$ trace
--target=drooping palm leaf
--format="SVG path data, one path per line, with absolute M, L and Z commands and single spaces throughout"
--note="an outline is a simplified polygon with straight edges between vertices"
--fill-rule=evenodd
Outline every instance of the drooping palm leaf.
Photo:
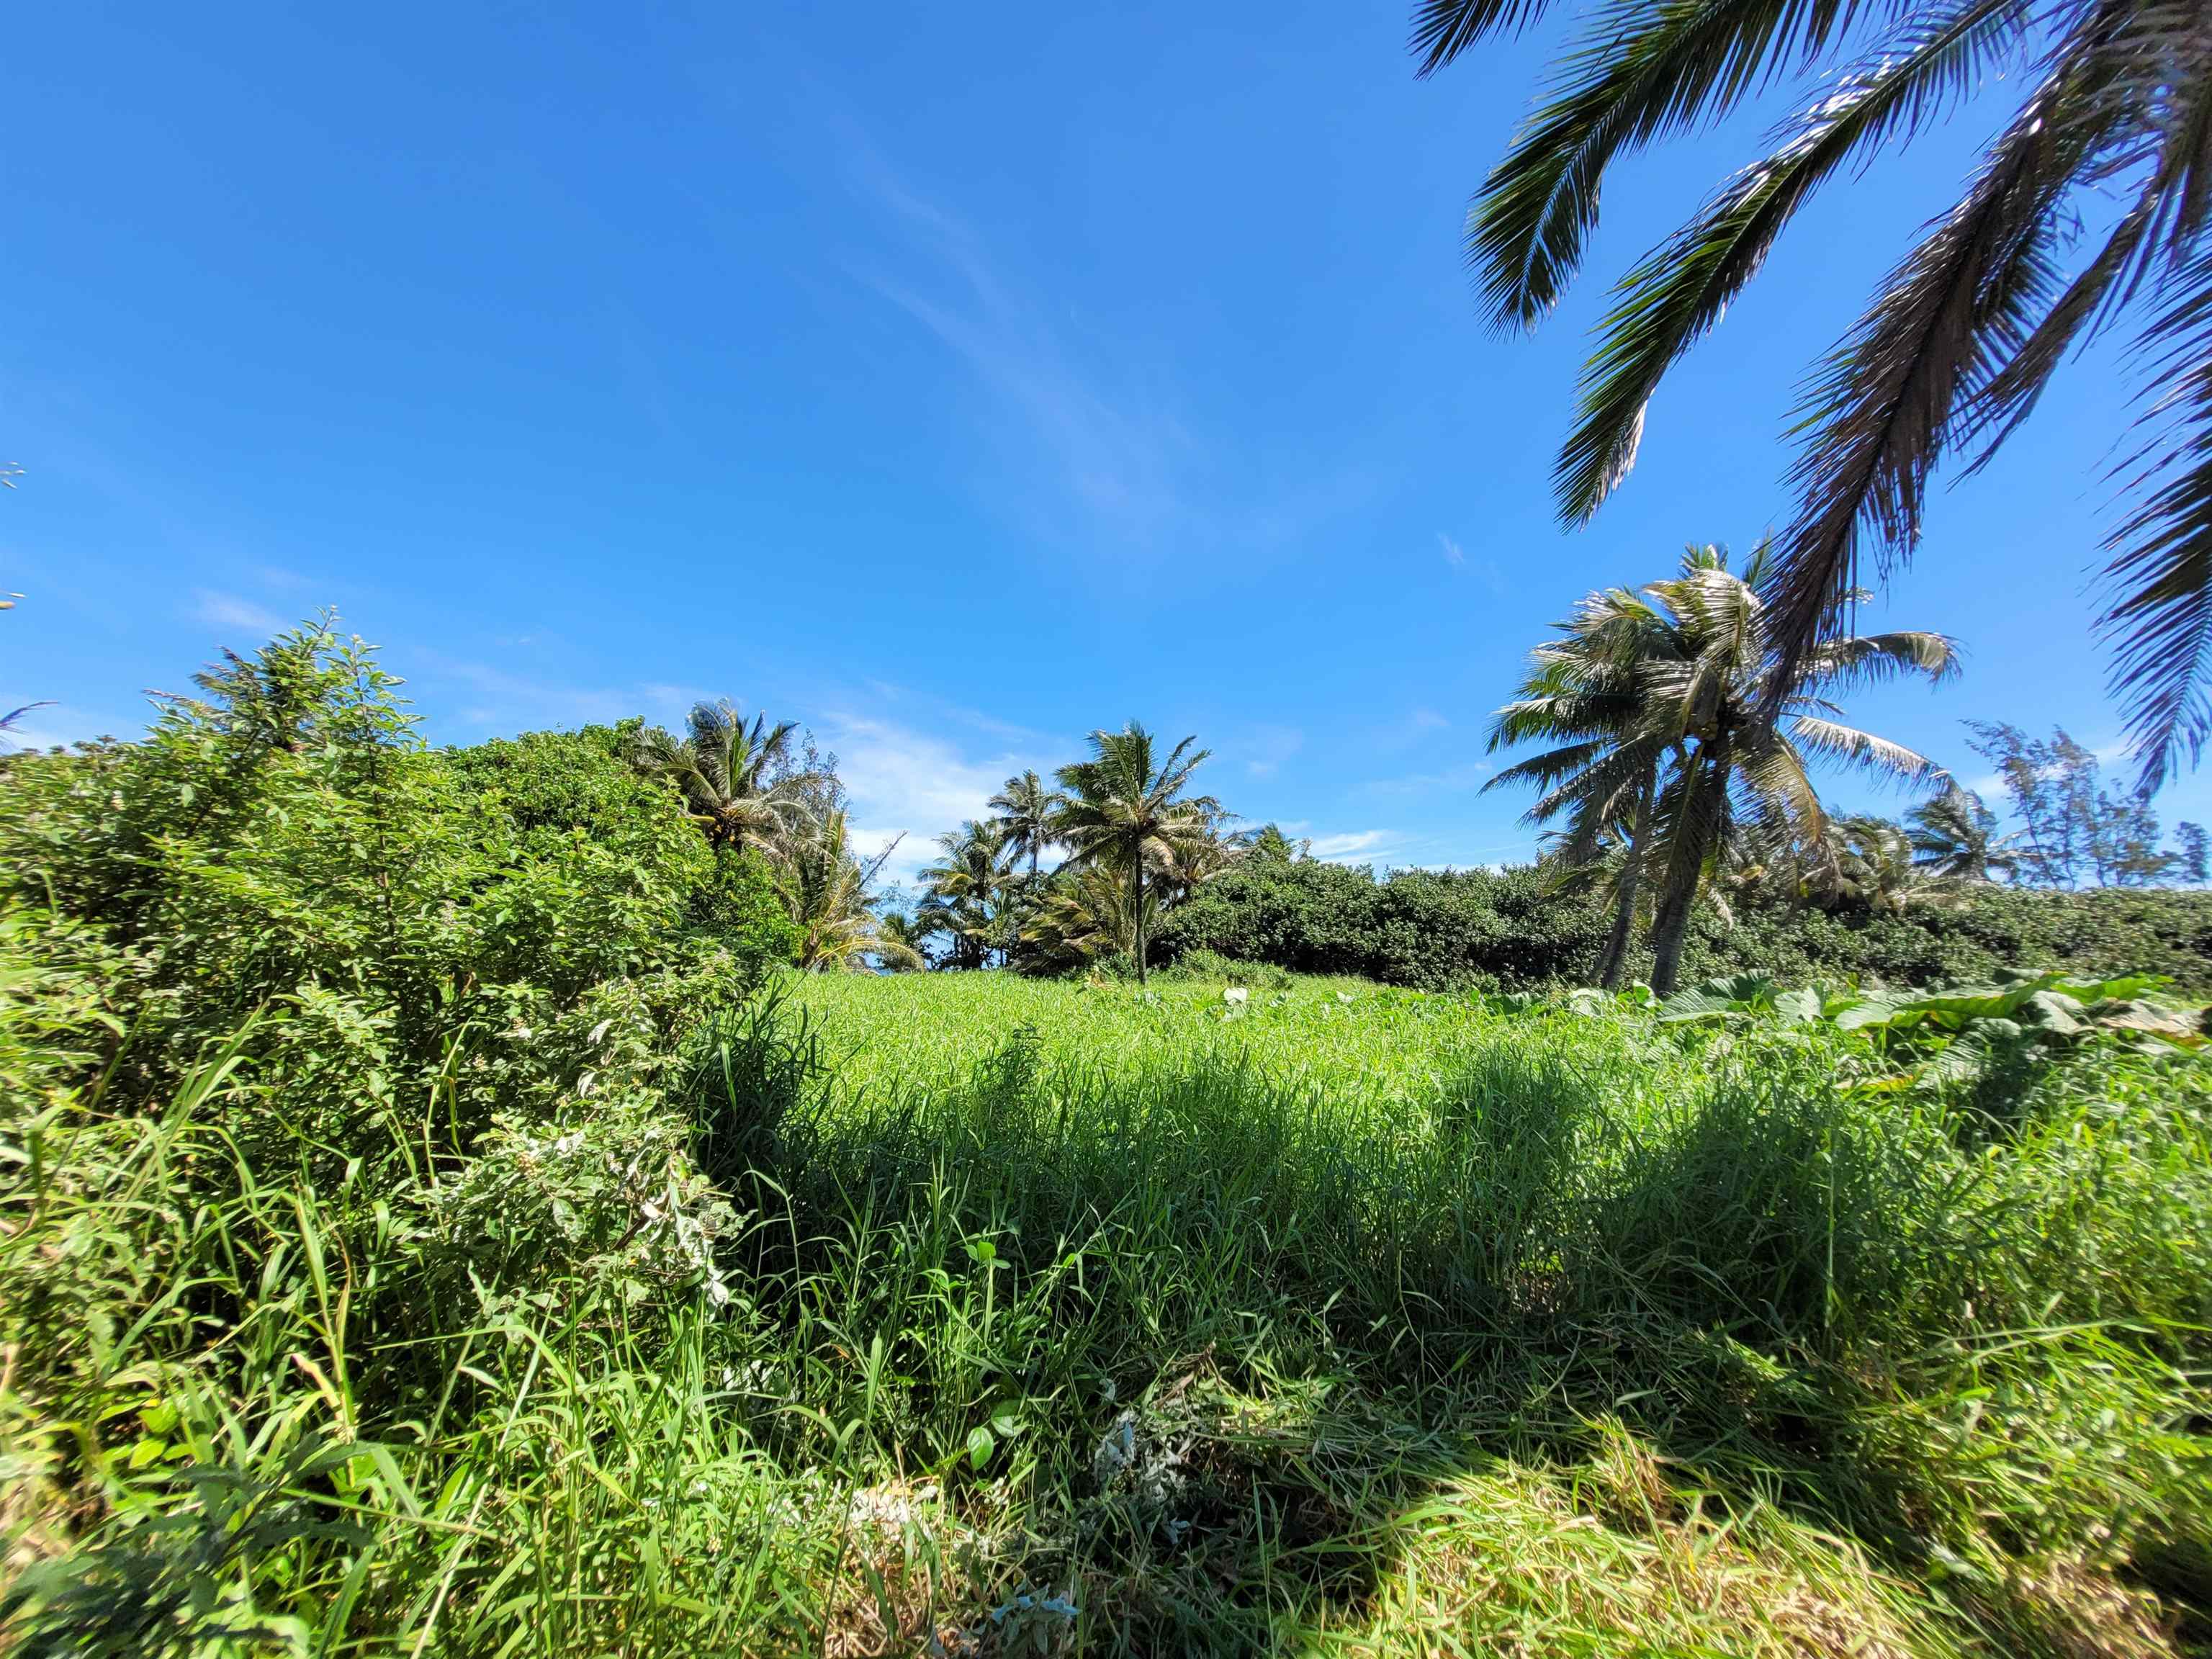
M 2166 358 L 2157 380 L 2169 388 L 2142 418 L 2143 441 L 2127 465 L 2128 482 L 2140 502 L 2106 542 L 2113 555 L 2106 576 L 2118 594 L 2100 624 L 2118 643 L 2113 689 L 2134 709 L 2129 729 L 2143 758 L 2142 782 L 2154 789 L 2185 755 L 2194 764 L 2212 727 L 2212 251 L 2208 251 L 2200 284 L 2155 320 L 2148 339 Z
M 1492 323 L 1533 326 L 1557 301 L 1583 260 L 1606 172 L 1626 154 L 1733 109 L 1781 74 L 1820 70 L 1771 155 L 1737 175 L 1686 228 L 1633 268 L 1621 287 L 1583 380 L 1581 415 L 1557 465 L 1561 511 L 1571 522 L 1588 518 L 1632 464 L 1648 402 L 1670 366 L 1717 323 L 1807 199 L 1844 167 L 1913 137 L 1996 86 L 2020 88 L 1955 208 L 1930 227 L 1809 384 L 1801 410 L 1795 509 L 1766 579 L 1776 652 L 1767 710 L 1776 712 L 1809 650 L 1846 630 L 1863 573 L 1885 580 L 1916 551 L 1930 474 L 1955 451 L 1984 464 L 2027 416 L 2069 352 L 2125 318 L 2148 313 L 2135 366 L 2155 411 L 2142 453 L 2121 475 L 2124 500 L 2112 540 L 2116 599 L 2103 619 L 2148 786 L 2197 757 L 2212 726 L 2212 696 L 2200 690 L 2212 622 L 2212 538 L 2207 538 L 2201 353 L 2167 348 L 2195 330 L 2212 264 L 2212 10 L 2192 0 L 1948 0 L 1934 6 L 1811 0 L 1605 0 L 1562 55 L 1555 80 L 1487 181 L 1470 219 L 1470 248 Z M 1425 75 L 1490 34 L 1520 27 L 1547 8 L 1500 0 L 1429 0 L 1417 12 L 1416 49 Z M 2083 210 L 2097 197 L 2116 199 L 2118 213 Z

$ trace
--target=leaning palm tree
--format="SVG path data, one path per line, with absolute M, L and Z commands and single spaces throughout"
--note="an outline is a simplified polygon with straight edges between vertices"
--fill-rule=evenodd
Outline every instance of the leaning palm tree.
M 1986 882 L 1995 873 L 2010 874 L 2021 861 L 2007 839 L 1996 836 L 1997 819 L 1975 793 L 1956 785 L 1909 813 L 1908 836 L 1915 865 L 1933 878 L 1948 882 Z
M 1195 843 L 1212 837 L 1224 812 L 1212 797 L 1184 795 L 1192 775 L 1211 751 L 1193 750 L 1195 737 L 1186 737 L 1157 765 L 1153 736 L 1133 720 L 1120 732 L 1096 731 L 1091 736 L 1091 758 L 1059 769 L 1057 781 L 1068 799 L 1054 820 L 1054 838 L 1069 847 L 1078 866 L 1105 866 L 1130 884 L 1131 949 L 1141 983 L 1147 978 L 1148 874 L 1170 882 L 1195 854 Z M 1155 903 L 1161 894 L 1156 880 L 1151 896 Z
M 1535 678 L 1544 692 L 1588 700 L 1551 713 L 1540 696 L 1507 706 L 1498 720 L 1504 738 L 1563 736 L 1571 740 L 1505 775 L 1547 787 L 1573 827 L 1594 843 L 1627 818 L 1632 793 L 1646 823 L 1634 860 L 1655 884 L 1652 903 L 1653 988 L 1663 996 L 1674 989 L 1693 903 L 1732 847 L 1788 842 L 1816 847 L 1830 831 L 1811 774 L 1817 759 L 1913 781 L 1944 775 L 1913 750 L 1845 725 L 1828 693 L 1909 672 L 1939 679 L 1955 671 L 1955 650 L 1942 635 L 1907 630 L 1823 641 L 1795 665 L 1778 720 L 1768 713 L 1768 690 L 1784 663 L 1759 589 L 1771 551 L 1763 543 L 1741 575 L 1729 570 L 1725 551 L 1712 546 L 1689 549 L 1677 577 L 1644 587 L 1639 599 L 1594 594 L 1583 614 L 1619 617 L 1612 626 L 1634 643 L 1620 647 L 1619 667 L 1540 664 Z M 1649 809 L 1639 805 L 1647 767 L 1654 781 Z
M 1624 276 L 1582 376 L 1580 417 L 1554 469 L 1561 515 L 1586 520 L 1633 465 L 1649 402 L 1667 370 L 1720 319 L 1790 221 L 1822 186 L 1996 88 L 2012 106 L 1954 207 L 1930 225 L 1810 383 L 1798 422 L 1797 507 L 1770 568 L 1774 702 L 1821 640 L 1833 636 L 1865 563 L 1884 576 L 1915 550 L 1929 473 L 1962 449 L 1979 466 L 2029 414 L 2069 353 L 2115 328 L 2130 331 L 2146 404 L 2136 453 L 2118 470 L 2129 499 L 2107 543 L 2112 599 L 2101 620 L 2149 787 L 2212 735 L 2212 11 L 2191 0 L 1960 0 L 1873 9 L 1820 0 L 1606 0 L 1562 62 L 1560 77 L 1488 177 L 1469 214 L 1466 246 L 1490 320 L 1501 328 L 1534 328 L 1571 283 L 1597 224 L 1601 187 L 1610 164 L 1660 138 L 1711 124 L 1790 74 L 1808 88 L 1771 155 L 1735 176 L 1676 234 Z M 1522 29 L 1556 0 L 1419 0 L 1413 47 L 1427 76 L 1487 37 Z
M 788 759 L 796 722 L 781 722 L 771 728 L 763 714 L 746 723 L 736 704 L 725 701 L 694 704 L 682 738 L 656 727 L 640 732 L 632 758 L 641 771 L 671 780 L 712 845 L 750 848 L 780 857 L 801 814 L 798 803 L 771 781 L 776 769 Z
M 1830 832 L 1808 764 L 1816 758 L 1914 782 L 1948 777 L 1912 750 L 1844 724 L 1829 693 L 1911 672 L 1938 681 L 1956 672 L 1956 648 L 1940 633 L 1905 630 L 1822 641 L 1793 659 L 1762 593 L 1773 547 L 1762 542 L 1740 575 L 1729 570 L 1724 550 L 1712 546 L 1690 550 L 1679 576 L 1644 590 L 1669 618 L 1678 644 L 1675 655 L 1649 663 L 1640 677 L 1651 724 L 1682 751 L 1656 805 L 1661 873 L 1653 926 L 1654 990 L 1669 995 L 1676 984 L 1690 913 L 1703 878 L 1740 820 L 1772 837 L 1788 834 L 1802 844 L 1818 845 Z M 1771 687 L 1784 686 L 1778 710 L 1773 708 Z
M 871 893 L 874 880 L 896 847 L 896 839 L 873 857 L 863 861 L 849 849 L 847 817 L 841 809 L 791 840 L 781 869 L 782 884 L 790 914 L 800 933 L 795 963 L 804 971 L 820 973 L 867 971 L 877 963 L 903 968 L 923 966 L 921 957 L 907 939 L 884 924 L 872 908 Z
M 1248 848 L 1242 835 L 1229 829 L 1237 817 L 1209 801 L 1200 805 L 1198 822 L 1191 833 L 1173 838 L 1167 845 L 1167 857 L 1160 871 L 1160 879 L 1154 883 L 1161 908 L 1181 901 L 1200 885 L 1243 860 Z
M 1831 908 L 1850 908 L 1896 915 L 1913 906 L 1939 902 L 1950 894 L 1950 884 L 1932 877 L 1914 858 L 1911 842 L 1904 825 L 1874 815 L 1856 815 L 1831 821 L 1826 836 L 1813 848 L 1801 878 L 1801 896 Z
M 1017 855 L 1027 857 L 1030 880 L 1033 884 L 1038 878 L 1040 854 L 1051 841 L 1050 823 L 1062 800 L 1058 792 L 1047 786 L 1033 769 L 1009 779 L 988 804 L 1005 824 L 1008 846 Z
M 1650 601 L 1623 587 L 1587 595 L 1573 617 L 1556 625 L 1562 637 L 1538 647 L 1515 699 L 1494 714 L 1486 742 L 1490 751 L 1535 740 L 1556 745 L 1492 777 L 1484 788 L 1533 783 L 1543 792 L 1522 819 L 1533 826 L 1567 819 L 1547 857 L 1562 882 L 1578 882 L 1607 859 L 1617 856 L 1613 920 L 1598 969 L 1601 985 L 1617 989 L 1625 966 L 1643 879 L 1661 769 L 1673 746 L 1664 729 L 1645 727 L 1639 677 L 1647 660 L 1676 649 L 1668 621 Z

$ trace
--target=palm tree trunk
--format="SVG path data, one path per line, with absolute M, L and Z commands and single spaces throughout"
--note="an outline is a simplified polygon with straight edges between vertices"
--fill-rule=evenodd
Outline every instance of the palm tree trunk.
M 1600 982 L 1606 990 L 1617 990 L 1624 970 L 1639 886 L 1645 842 L 1656 787 L 1657 770 L 1656 763 L 1648 770 L 1638 800 L 1623 869 L 1617 888 L 1617 908 L 1601 967 Z
M 1653 925 L 1654 967 L 1651 984 L 1654 994 L 1662 998 L 1671 996 L 1677 988 L 1680 957 L 1686 942 L 1687 924 L 1695 896 L 1695 882 L 1668 892 L 1661 901 Z
M 1725 732 L 1704 744 L 1700 754 L 1688 763 L 1694 769 L 1685 787 L 1677 831 L 1678 841 L 1667 862 L 1666 888 L 1655 916 L 1652 937 L 1654 951 L 1653 992 L 1662 999 L 1674 994 L 1677 985 L 1688 922 L 1721 815 L 1726 812 L 1726 794 L 1733 768 L 1732 747 Z M 1719 799 L 1709 816 L 1698 795 L 1707 787 L 1719 793 Z
M 1133 860 L 1133 914 L 1132 918 L 1135 954 L 1140 987 L 1147 982 L 1148 974 L 1146 954 L 1143 860 L 1142 846 L 1139 842 Z

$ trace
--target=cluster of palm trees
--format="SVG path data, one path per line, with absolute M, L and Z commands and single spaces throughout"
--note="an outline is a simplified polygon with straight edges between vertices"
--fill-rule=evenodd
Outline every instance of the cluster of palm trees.
M 1526 819 L 1554 829 L 1549 859 L 1564 880 L 1611 877 L 1614 913 L 1600 971 L 1607 987 L 1620 983 L 1638 918 L 1649 915 L 1655 991 L 1673 992 L 1693 908 L 1701 893 L 1725 902 L 1729 891 L 1784 884 L 1811 897 L 1871 895 L 1881 904 L 1899 903 L 1907 872 L 1938 865 L 1981 878 L 1998 858 L 1985 809 L 1955 787 L 1916 815 L 1918 836 L 1878 819 L 1830 817 L 1811 777 L 1814 762 L 1832 762 L 1908 782 L 1948 782 L 1942 770 L 1912 750 L 1845 724 L 1833 696 L 1850 688 L 1909 674 L 1939 681 L 1957 671 L 1957 651 L 1941 634 L 1908 630 L 1820 641 L 1795 658 L 1762 592 L 1773 550 L 1764 542 L 1738 573 L 1718 546 L 1691 547 L 1671 580 L 1591 593 L 1535 653 L 1516 697 L 1492 717 L 1490 749 L 1538 741 L 1549 746 L 1501 772 L 1486 785 L 1534 785 L 1541 792 Z
M 873 906 L 874 883 L 896 845 L 866 859 L 852 850 L 842 792 L 832 769 L 795 747 L 796 722 L 769 723 L 764 714 L 748 720 L 727 700 L 693 706 L 681 735 L 648 727 L 637 732 L 631 759 L 641 772 L 669 781 L 713 848 L 727 856 L 759 855 L 772 872 L 798 937 L 796 964 L 808 972 L 856 971 L 882 966 L 920 966 L 922 959 L 910 943 L 883 926 Z
M 1914 808 L 1902 822 L 1869 814 L 1827 818 L 1803 842 L 1747 833 L 1723 850 L 1711 901 L 1724 921 L 1733 921 L 1735 903 L 1743 901 L 1897 915 L 1916 907 L 1948 904 L 2001 877 L 2015 878 L 2021 862 L 2010 838 L 1997 836 L 1995 816 L 1974 793 L 1951 781 L 1936 797 Z
M 1209 756 L 1188 737 L 1160 757 L 1153 735 L 1139 724 L 1091 734 L 1089 758 L 1060 769 L 1049 786 L 1034 769 L 1011 778 L 988 804 L 993 814 L 939 837 L 938 860 L 922 873 L 926 896 L 911 913 L 879 914 L 877 881 L 896 843 L 866 858 L 852 849 L 842 788 L 830 764 L 796 747 L 797 723 L 746 718 L 727 701 L 695 705 L 680 735 L 653 727 L 637 732 L 632 760 L 642 772 L 669 781 L 712 846 L 731 856 L 760 855 L 774 875 L 799 938 L 797 965 L 809 971 L 908 969 L 929 966 L 936 945 L 944 967 L 978 969 L 994 964 L 1062 968 L 1116 955 L 1127 957 L 1143 978 L 1153 925 L 1167 908 L 1241 854 L 1248 838 L 1228 831 L 1231 816 L 1213 797 L 1189 793 L 1192 776 Z M 1049 870 L 1043 860 L 1054 849 L 1062 855 Z
M 918 947 L 937 939 L 946 941 L 945 966 L 974 969 L 997 963 L 1060 969 L 1112 956 L 1125 957 L 1145 979 L 1150 940 L 1161 914 L 1242 853 L 1246 837 L 1228 831 L 1231 816 L 1214 797 L 1188 793 L 1192 776 L 1209 756 L 1188 737 L 1161 757 L 1152 734 L 1133 721 L 1121 730 L 1093 732 L 1089 758 L 1060 768 L 1051 786 L 1032 769 L 1010 779 L 989 803 L 993 817 L 969 821 L 939 839 L 939 859 L 921 873 L 927 894 L 912 915 L 890 919 L 897 937 Z M 1050 848 L 1064 854 L 1054 869 L 1042 867 Z

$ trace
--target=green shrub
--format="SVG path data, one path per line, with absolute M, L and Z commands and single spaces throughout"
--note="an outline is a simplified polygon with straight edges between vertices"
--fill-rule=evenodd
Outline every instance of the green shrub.
M 708 879 L 693 892 L 686 919 L 698 933 L 728 951 L 755 974 L 772 965 L 791 964 L 797 959 L 803 932 L 794 921 L 764 858 L 757 851 L 714 848 L 713 869 Z
M 1380 882 L 1368 871 L 1313 860 L 1255 858 L 1214 878 L 1171 913 L 1161 927 L 1160 948 L 1170 958 L 1194 950 L 1297 972 L 1359 975 L 1430 991 L 1522 984 L 1593 972 L 1605 936 L 1603 912 L 1585 899 L 1551 896 L 1535 871 L 1397 872 Z
M 1171 982 L 1182 981 L 1212 983 L 1264 989 L 1279 989 L 1289 984 L 1291 977 L 1287 970 L 1270 963 L 1237 961 L 1202 948 L 1183 953 L 1159 975 Z
M 2095 975 L 2146 971 L 2170 976 L 2181 987 L 2212 990 L 2212 891 L 2182 889 L 2107 889 L 2066 892 L 1988 884 L 1964 890 L 1942 904 L 1915 905 L 1899 915 L 1759 906 L 1741 912 L 1730 928 L 1709 917 L 1700 926 L 1691 948 L 1696 977 L 1736 970 L 1761 971 L 1786 982 L 1848 973 L 1901 985 L 1923 986 L 1984 979 L 2002 968 L 2051 969 Z
M 1354 975 L 1420 988 L 1527 988 L 1547 983 L 1588 983 L 1595 975 L 1610 919 L 1605 893 L 1557 892 L 1537 866 L 1443 872 L 1401 870 L 1379 880 L 1369 871 L 1306 860 L 1254 858 L 1210 880 L 1163 921 L 1158 946 L 1167 959 L 1194 951 L 1307 973 Z M 2112 890 L 2060 893 L 1989 885 L 1893 915 L 1759 903 L 1741 904 L 1728 921 L 1709 908 L 1697 922 L 1684 963 L 1686 980 L 1743 971 L 1764 974 L 1783 983 L 1853 975 L 1914 987 L 1979 979 L 2011 966 L 2099 975 L 2147 970 L 2168 975 L 2185 987 L 2212 988 L 2212 892 L 2193 890 Z M 1632 974 L 1647 960 L 1639 945 L 1630 958 Z

